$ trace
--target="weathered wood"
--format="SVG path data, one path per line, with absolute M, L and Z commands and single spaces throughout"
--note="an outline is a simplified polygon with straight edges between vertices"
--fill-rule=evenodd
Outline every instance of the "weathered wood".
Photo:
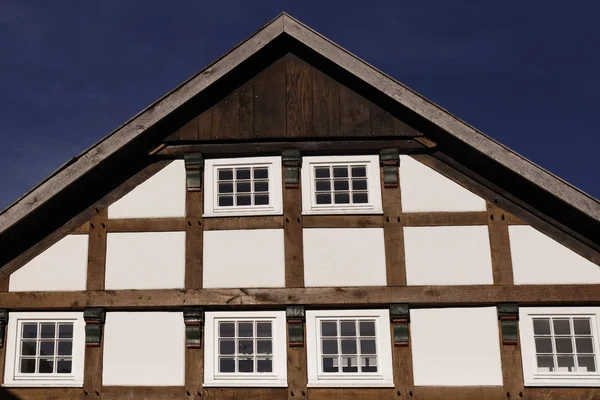
M 510 213 L 506 212 L 506 220 L 509 226 L 510 225 L 526 225 L 526 223 L 517 217 Z
M 141 386 L 134 386 L 130 387 L 126 386 L 104 386 L 101 395 L 102 400 L 140 400 L 138 399 L 151 400 L 178 399 L 190 398 L 185 396 L 185 390 L 183 386 L 151 386 L 147 387 Z
M 556 400 L 596 400 L 600 399 L 600 388 L 540 388 L 535 388 L 531 387 L 526 389 L 525 394 L 525 399 L 530 400 L 545 400 L 549 399 Z
M 405 347 L 392 347 L 392 357 L 395 392 L 397 397 L 404 399 L 409 399 L 414 393 L 413 363 L 412 356 L 412 346 L 409 332 L 409 346 Z M 393 327 L 391 327 L 391 337 L 394 337 Z M 410 329 L 410 323 L 409 325 L 409 331 Z
M 503 389 L 502 387 L 483 386 L 461 387 L 416 387 L 414 391 L 414 397 L 409 397 L 409 398 L 429 400 L 487 400 L 505 400 Z
M 315 136 L 330 137 L 336 137 L 340 135 L 340 110 L 339 87 L 339 83 L 319 70 L 315 68 L 313 70 L 313 123 Z
M 240 125 L 239 124 L 240 120 L 239 115 L 240 108 L 239 97 L 239 91 L 235 90 L 216 104 L 213 108 L 212 121 L 212 138 L 217 139 L 224 139 L 239 136 Z
M 83 396 L 89 398 L 99 398 L 99 396 L 102 392 L 102 380 L 103 358 L 103 345 L 96 347 L 85 347 L 84 368 L 84 376 L 83 391 L 88 393 L 88 396 Z
M 271 138 L 284 137 L 286 133 L 286 59 L 279 59 L 257 75 L 254 79 L 254 130 L 255 136 L 263 138 Z
M 88 234 L 89 232 L 89 222 L 87 222 L 85 223 L 76 229 L 71 232 L 70 234 Z
M 253 78 L 240 87 L 239 92 L 239 134 L 240 138 L 254 138 L 254 103 Z
M 372 103 L 369 103 L 369 110 L 371 130 L 371 135 L 376 136 L 394 136 L 394 117 L 388 112 L 379 107 Z
M 204 347 L 200 348 L 185 348 L 185 394 L 187 399 L 202 399 L 203 395 L 204 361 Z
M 306 345 L 299 347 L 287 347 L 287 373 L 288 387 L 287 389 L 288 399 L 306 399 L 308 394 L 307 383 L 307 356 Z M 306 343 L 306 336 L 303 342 Z M 288 344 L 289 342 L 289 334 L 288 336 Z
M 600 284 L 589 285 L 543 285 L 511 286 L 489 285 L 367 287 L 282 288 L 232 289 L 185 289 L 81 291 L 67 292 L 10 292 L 0 293 L 0 308 L 27 310 L 52 310 L 69 308 L 80 309 L 87 307 L 97 307 L 129 309 L 145 308 L 170 309 L 196 304 L 208 306 L 227 306 L 302 305 L 341 305 L 348 304 L 356 307 L 373 304 L 407 303 L 424 307 L 431 306 L 491 306 L 501 302 L 518 302 L 520 306 L 551 306 L 600 305 Z
M 202 288 L 203 278 L 203 233 L 204 221 L 202 216 L 203 204 L 203 192 L 199 191 L 188 191 L 186 194 L 186 219 L 185 223 L 186 237 L 186 258 L 185 281 L 185 288 L 190 289 L 197 289 Z
M 301 185 L 297 188 L 287 188 L 282 182 L 283 188 L 284 233 L 285 280 L 287 287 L 304 287 L 303 233 L 302 202 L 302 190 Z
M 160 232 L 185 231 L 186 227 L 186 219 L 183 217 L 170 217 L 166 218 L 141 218 L 119 219 L 110 219 L 106 220 L 107 232 Z
M 488 218 L 487 214 L 484 210 L 483 212 L 426 212 L 404 213 L 401 217 L 404 226 L 414 227 L 437 226 L 460 226 L 483 225 L 487 225 Z
M 198 140 L 198 118 L 194 118 L 181 127 L 180 129 L 168 139 L 186 141 Z
M 9 288 L 10 277 L 5 277 L 7 278 L 0 279 L 0 292 L 7 292 Z
M 386 265 L 386 280 L 388 286 L 399 286 L 406 285 L 406 270 L 405 257 L 404 234 L 403 226 L 405 221 L 402 217 L 401 190 L 400 186 L 395 188 L 391 187 L 385 187 L 383 179 L 383 170 L 381 170 L 380 176 L 382 191 L 382 206 L 384 214 L 383 222 Z
M 369 102 L 357 93 L 351 90 L 344 85 L 340 85 L 340 118 L 341 136 L 350 136 L 365 137 L 372 136 L 371 133 L 369 107 Z
M 242 217 L 217 217 L 205 218 L 203 221 L 204 229 L 205 231 L 218 230 L 252 229 L 282 229 L 284 226 L 284 220 L 282 216 L 246 216 Z
M 90 220 L 89 226 L 88 247 L 88 255 L 87 282 L 86 286 L 87 290 L 103 290 L 105 285 L 105 270 L 106 260 L 107 238 L 107 225 L 108 211 L 106 207 Z
M 510 285 L 514 284 L 513 275 L 510 242 L 506 213 L 498 207 L 487 201 L 487 218 L 490 244 L 494 284 L 499 285 Z
M 384 225 L 384 215 L 306 215 L 302 217 L 302 224 L 304 228 L 382 228 Z
M 287 388 L 264 388 L 246 387 L 244 388 L 205 388 L 203 398 L 210 400 L 269 400 L 283 400 L 287 399 Z
M 79 388 L 12 388 L 0 387 L 0 399 L 5 400 L 41 400 L 39 399 L 48 400 L 80 400 L 83 398 L 94 398 L 99 399 L 99 397 L 93 396 L 85 396 L 83 389 Z
M 310 388 L 308 392 L 308 398 L 311 400 L 361 400 L 384 399 L 394 399 L 394 389 L 388 388 L 373 388 L 369 389 L 363 388 Z
M 313 136 L 313 79 L 312 74 L 313 68 L 303 61 L 290 54 L 286 58 L 286 105 L 287 117 L 286 128 L 287 130 L 286 137 L 308 137 Z
M 522 363 L 520 342 L 515 345 L 506 345 L 502 343 L 502 329 L 500 321 L 498 323 L 500 348 L 503 379 L 503 391 L 506 395 L 507 398 L 514 398 L 516 399 L 523 398 L 525 390 L 524 385 L 523 370 Z

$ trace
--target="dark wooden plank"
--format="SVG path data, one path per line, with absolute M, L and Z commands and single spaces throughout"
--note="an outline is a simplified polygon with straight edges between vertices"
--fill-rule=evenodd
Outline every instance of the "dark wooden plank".
M 0 390 L 0 399 L 5 400 L 80 400 L 83 398 L 94 398 L 98 399 L 100 397 L 85 396 L 83 389 L 79 388 L 12 388 L 1 387 Z
M 289 54 L 286 58 L 286 99 L 287 103 L 286 107 L 287 115 L 286 130 L 287 128 L 286 136 L 297 138 L 313 136 L 313 88 L 312 67 L 295 56 Z
M 198 116 L 188 122 L 180 128 L 172 135 L 167 138 L 166 141 L 190 141 L 198 139 Z
M 388 388 L 314 388 L 310 388 L 308 392 L 308 398 L 311 400 L 361 400 L 384 399 L 394 399 L 394 389 Z
M 212 137 L 212 129 L 213 111 L 212 107 L 202 112 L 197 118 L 198 124 L 197 140 L 205 140 Z
M 306 215 L 302 217 L 302 224 L 304 228 L 382 228 L 384 225 L 384 215 Z
M 251 79 L 239 88 L 239 134 L 240 138 L 250 138 L 254 137 L 254 99 L 253 80 Z
M 90 220 L 89 228 L 88 247 L 87 290 L 104 290 L 106 257 L 107 239 L 107 225 L 108 211 L 106 207 Z
M 88 393 L 88 397 L 94 398 L 98 398 L 102 392 L 102 380 L 103 358 L 103 346 L 97 347 L 85 347 L 84 368 L 84 376 L 83 391 Z
M 214 400 L 272 400 L 282 400 L 287 399 L 287 388 L 259 388 L 253 387 L 231 388 L 210 388 L 205 388 L 203 398 Z
M 270 138 L 283 137 L 286 132 L 286 85 L 285 81 L 286 75 L 286 63 L 284 58 L 278 60 L 257 75 L 254 79 L 254 136 L 258 138 Z
M 340 88 L 340 84 L 322 72 L 313 67 L 313 123 L 315 136 L 320 137 L 335 137 L 340 136 L 340 96 L 339 92 Z
M 303 241 L 302 197 L 302 193 L 301 188 L 286 188 L 283 183 L 283 198 L 284 224 L 284 245 L 285 267 L 285 277 L 286 287 L 304 287 Z
M 186 233 L 186 257 L 185 288 L 190 289 L 197 289 L 202 288 L 203 276 L 203 230 L 204 226 L 202 214 L 203 208 L 203 191 L 186 191 L 186 221 L 184 222 Z
M 498 207 L 491 203 L 487 202 L 488 225 L 494 284 L 499 285 L 514 285 L 511 255 L 510 242 L 507 217 L 507 213 Z
M 224 139 L 234 137 L 239 137 L 240 122 L 239 113 L 240 109 L 239 98 L 239 90 L 235 90 L 216 104 L 213 108 L 212 119 L 212 130 L 211 137 L 214 139 Z
M 405 221 L 402 217 L 401 188 L 385 188 L 383 180 L 383 171 L 381 171 L 380 176 L 382 191 L 382 204 L 384 215 L 383 221 L 386 265 L 386 281 L 388 286 L 399 286 L 406 285 L 406 270 L 405 257 L 404 234 L 403 226 Z
M 524 392 L 525 393 L 520 341 L 515 345 L 506 345 L 502 343 L 502 333 L 500 321 L 498 323 L 500 348 L 502 368 L 504 393 L 506 393 L 506 397 L 516 399 L 523 398 Z
M 185 394 L 187 399 L 193 399 L 195 400 L 204 398 L 203 393 L 204 363 L 204 348 L 186 348 L 185 353 Z
M 394 136 L 413 137 L 417 137 L 422 136 L 422 133 L 408 125 L 399 119 L 394 117 Z
M 392 356 L 394 383 L 396 396 L 404 399 L 408 399 L 412 397 L 414 393 L 413 364 L 412 355 L 412 350 L 410 342 L 410 335 L 409 338 L 409 347 L 393 347 Z M 393 339 L 393 326 L 392 328 L 391 336 Z
M 394 125 L 394 117 L 389 113 L 373 103 L 369 102 L 369 110 L 371 129 L 371 134 L 374 136 L 395 136 Z
M 109 232 L 163 232 L 182 231 L 186 230 L 186 219 L 183 217 L 170 217 L 166 218 L 141 218 L 119 219 L 108 219 L 106 223 L 108 233 Z
M 459 386 L 455 387 L 439 387 L 433 386 L 431 387 L 425 386 L 416 387 L 414 391 L 414 397 L 408 397 L 408 398 L 432 400 L 483 400 L 505 400 L 503 389 L 502 387 L 482 386 L 467 386 L 463 387 Z
M 369 109 L 369 102 L 357 93 L 342 85 L 340 85 L 340 118 L 341 136 L 347 136 L 364 137 L 373 136 L 371 131 Z
M 7 278 L 0 279 L 0 292 L 7 292 L 9 288 L 10 277 L 5 277 Z
M 572 388 L 568 387 L 562 388 L 543 388 L 527 388 L 525 394 L 525 399 L 530 400 L 545 400 L 549 399 L 556 400 L 596 400 L 600 399 L 600 388 Z
M 151 400 L 178 399 L 182 399 L 186 398 L 185 391 L 183 386 L 164 386 L 146 387 L 140 386 L 136 387 L 120 386 L 104 386 L 102 392 L 102 400 L 140 400 L 138 399 Z
M 288 347 L 287 352 L 287 378 L 288 382 L 287 395 L 287 399 L 306 399 L 308 394 L 307 383 L 307 357 L 306 346 L 300 347 Z
M 225 230 L 248 229 L 282 229 L 284 226 L 284 220 L 282 216 L 245 216 L 243 217 L 215 217 L 205 218 L 203 221 L 204 231 L 216 230 Z
M 488 217 L 487 212 L 484 211 L 480 212 L 426 212 L 404 213 L 401 217 L 404 226 L 412 227 L 435 226 L 460 226 L 483 225 L 487 225 Z

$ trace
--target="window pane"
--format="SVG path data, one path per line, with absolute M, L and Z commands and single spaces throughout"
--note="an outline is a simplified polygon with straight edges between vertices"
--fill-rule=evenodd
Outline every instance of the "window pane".
M 66 356 L 71 355 L 72 355 L 72 341 L 59 341 L 58 344 L 58 355 Z
M 324 357 L 322 362 L 323 366 L 323 372 L 338 372 L 339 367 L 338 364 L 338 358 L 336 357 Z
M 575 370 L 574 357 L 572 356 L 557 356 L 558 371 L 567 372 L 572 372 Z
M 327 167 L 323 168 L 315 168 L 315 174 L 316 178 L 329 178 L 330 176 L 330 169 Z
M 57 366 L 57 373 L 71 373 L 72 369 L 72 363 L 71 359 L 58 359 Z
M 333 170 L 333 176 L 337 178 L 348 177 L 348 168 L 346 167 L 334 167 Z
M 35 357 L 36 353 L 36 342 L 34 341 L 23 341 L 22 344 L 21 351 L 21 355 L 26 356 L 30 355 Z
M 271 332 L 271 323 L 269 322 L 258 322 L 257 325 L 257 337 L 271 337 L 272 333 Z
M 233 183 L 219 183 L 218 186 L 218 193 L 220 194 L 229 193 L 233 193 Z
M 342 372 L 358 372 L 358 362 L 357 357 L 342 357 Z
M 251 322 L 238 322 L 238 336 L 241 337 L 253 337 L 253 323 Z
M 554 370 L 554 361 L 553 356 L 542 356 L 538 355 L 537 358 L 538 372 L 553 372 Z
M 238 372 L 243 373 L 250 373 L 254 371 L 253 365 L 255 361 L 251 358 L 248 359 L 239 359 L 238 362 Z
M 356 322 L 354 321 L 342 321 L 341 320 L 340 325 L 341 336 L 356 336 Z
M 53 356 L 54 354 L 55 342 L 53 341 L 44 341 L 40 342 L 40 355 L 45 356 Z
M 363 336 L 375 336 L 375 323 L 372 321 L 360 321 L 359 326 L 360 324 L 360 335 Z
M 227 170 L 219 170 L 218 173 L 218 179 L 219 181 L 224 180 L 232 180 L 233 178 L 233 170 L 229 169 Z
M 238 353 L 241 354 L 252 354 L 254 353 L 253 344 L 253 340 L 239 340 L 238 345 Z
M 23 358 L 21 359 L 20 368 L 20 372 L 23 373 L 35 373 L 35 369 L 36 361 L 35 359 L 27 359 Z
M 221 322 L 219 325 L 219 337 L 234 337 L 235 335 L 235 326 L 233 322 Z
M 553 321 L 554 333 L 556 335 L 568 335 L 571 333 L 570 330 L 570 324 L 568 319 L 554 319 Z
M 549 319 L 534 319 L 533 321 L 534 333 L 536 335 L 549 335 L 550 333 L 550 328 Z
M 352 167 L 352 177 L 366 177 L 366 167 L 362 166 L 355 166 L 357 167 Z
M 54 361 L 53 359 L 39 359 L 38 370 L 39 373 L 53 373 Z
M 363 339 L 360 341 L 361 349 L 361 354 L 376 354 L 376 341 L 373 339 Z
M 235 359 L 233 358 L 220 358 L 219 363 L 219 372 L 224 373 L 231 373 L 235 372 Z
M 558 353 L 573 353 L 573 348 L 571 339 L 570 337 L 568 338 L 557 338 L 555 339 L 556 351 Z
M 367 181 L 365 180 L 356 180 L 356 179 L 352 181 L 352 186 L 353 190 L 367 190 Z
M 265 182 L 255 182 L 254 185 L 254 191 L 257 192 L 267 192 L 269 189 L 269 185 L 268 181 L 263 181 Z
M 268 358 L 269 359 L 259 359 L 261 358 L 257 359 L 257 372 L 272 372 L 272 359 Z
M 230 355 L 235 354 L 235 341 L 230 339 L 226 339 L 228 340 L 220 340 L 219 347 L 219 351 L 221 355 Z
M 321 335 L 324 336 L 337 336 L 337 323 L 333 321 L 322 321 L 321 324 Z
M 349 204 L 350 202 L 350 198 L 348 193 L 335 193 L 334 196 L 334 203 L 337 204 Z
M 255 201 L 255 205 L 268 205 L 269 203 L 269 195 L 267 194 L 263 194 L 261 195 L 255 195 L 254 197 Z
M 329 340 L 323 339 L 322 342 L 322 353 L 325 354 L 338 354 L 337 344 L 337 340 Z
M 224 207 L 233 206 L 233 196 L 219 196 L 218 202 L 219 204 L 219 206 Z
M 593 342 L 591 337 L 586 337 L 582 338 L 575 338 L 576 344 L 577 353 L 592 353 L 594 352 L 593 347 Z
M 238 193 L 246 193 L 251 191 L 251 186 L 250 182 L 237 182 L 236 185 L 236 189 Z
M 575 335 L 591 335 L 590 319 L 573 319 L 574 331 Z
M 71 324 L 59 324 L 59 338 L 73 338 L 73 325 Z
M 319 204 L 331 204 L 331 194 L 327 193 L 328 194 L 317 194 L 316 197 L 316 203 Z
M 361 372 L 377 372 L 377 357 L 361 357 Z
M 251 175 L 250 174 L 250 169 L 245 169 L 236 169 L 236 179 L 240 180 L 243 179 L 250 179 Z
M 251 205 L 251 196 L 249 195 L 237 195 L 236 198 L 236 205 L 239 206 L 247 206 Z
M 363 204 L 368 203 L 368 194 L 366 193 L 353 193 L 353 203 L 358 204 Z
M 579 370 L 585 372 L 596 372 L 595 357 L 593 356 L 578 356 L 578 358 Z
M 341 341 L 342 353 L 343 354 L 357 354 L 357 341 L 354 339 L 345 339 Z
M 37 336 L 37 323 L 24 323 L 22 326 L 22 337 L 25 338 L 36 338 Z
M 329 180 L 317 180 L 315 183 L 315 184 L 316 191 L 330 191 L 331 189 L 331 185 Z
M 346 180 L 338 180 L 334 181 L 334 190 L 339 191 L 345 191 L 349 190 L 349 182 Z
M 267 179 L 268 177 L 268 168 L 255 168 L 254 171 L 254 179 Z
M 260 354 L 272 354 L 272 342 L 269 338 L 269 340 L 257 340 L 257 353 Z
M 535 338 L 536 349 L 536 353 L 551 353 L 553 352 L 552 347 L 552 343 L 550 338 Z

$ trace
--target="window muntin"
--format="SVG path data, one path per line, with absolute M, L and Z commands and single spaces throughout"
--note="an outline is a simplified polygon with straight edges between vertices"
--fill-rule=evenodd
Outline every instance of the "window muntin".
M 359 164 L 355 165 L 322 165 L 314 167 L 315 205 L 337 205 L 360 204 L 368 204 L 369 200 L 367 170 L 367 164 Z
M 272 321 L 266 320 L 243 320 L 235 321 L 220 321 L 218 324 L 218 348 L 219 356 L 218 371 L 221 374 L 234 373 L 249 373 L 264 374 L 273 372 L 273 352 Z
M 267 206 L 270 204 L 269 191 L 269 167 L 259 166 L 257 167 L 222 168 L 217 169 L 217 185 L 218 207 L 228 207 Z
M 376 321 L 372 319 L 329 319 L 331 320 L 320 320 L 321 364 L 320 373 L 378 373 L 377 358 L 377 350 Z

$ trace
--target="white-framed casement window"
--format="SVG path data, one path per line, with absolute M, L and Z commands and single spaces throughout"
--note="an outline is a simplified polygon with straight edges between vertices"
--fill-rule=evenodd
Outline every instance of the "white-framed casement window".
M 599 345 L 599 327 L 600 307 L 553 307 L 549 308 L 520 308 L 520 332 L 524 382 L 526 386 L 600 386 L 600 374 L 598 362 L 600 354 Z
M 83 387 L 83 378 L 85 339 L 85 325 L 82 312 L 10 312 L 9 317 L 6 348 L 6 364 L 4 380 L 4 386 L 50 387 L 54 386 Z
M 204 205 L 204 217 L 235 215 L 241 216 L 248 215 L 282 215 L 282 182 L 281 157 L 253 157 L 251 158 L 212 159 L 205 160 L 204 180 L 205 184 Z
M 306 313 L 308 372 L 308 387 L 393 387 L 390 325 L 389 320 L 389 310 L 313 310 Z
M 379 160 L 378 156 L 319 156 L 315 157 L 302 157 L 302 188 L 303 214 L 310 214 L 382 213 Z
M 286 322 L 285 317 L 285 311 L 251 312 L 205 312 L 205 370 L 204 385 L 216 387 L 283 387 L 287 386 Z

